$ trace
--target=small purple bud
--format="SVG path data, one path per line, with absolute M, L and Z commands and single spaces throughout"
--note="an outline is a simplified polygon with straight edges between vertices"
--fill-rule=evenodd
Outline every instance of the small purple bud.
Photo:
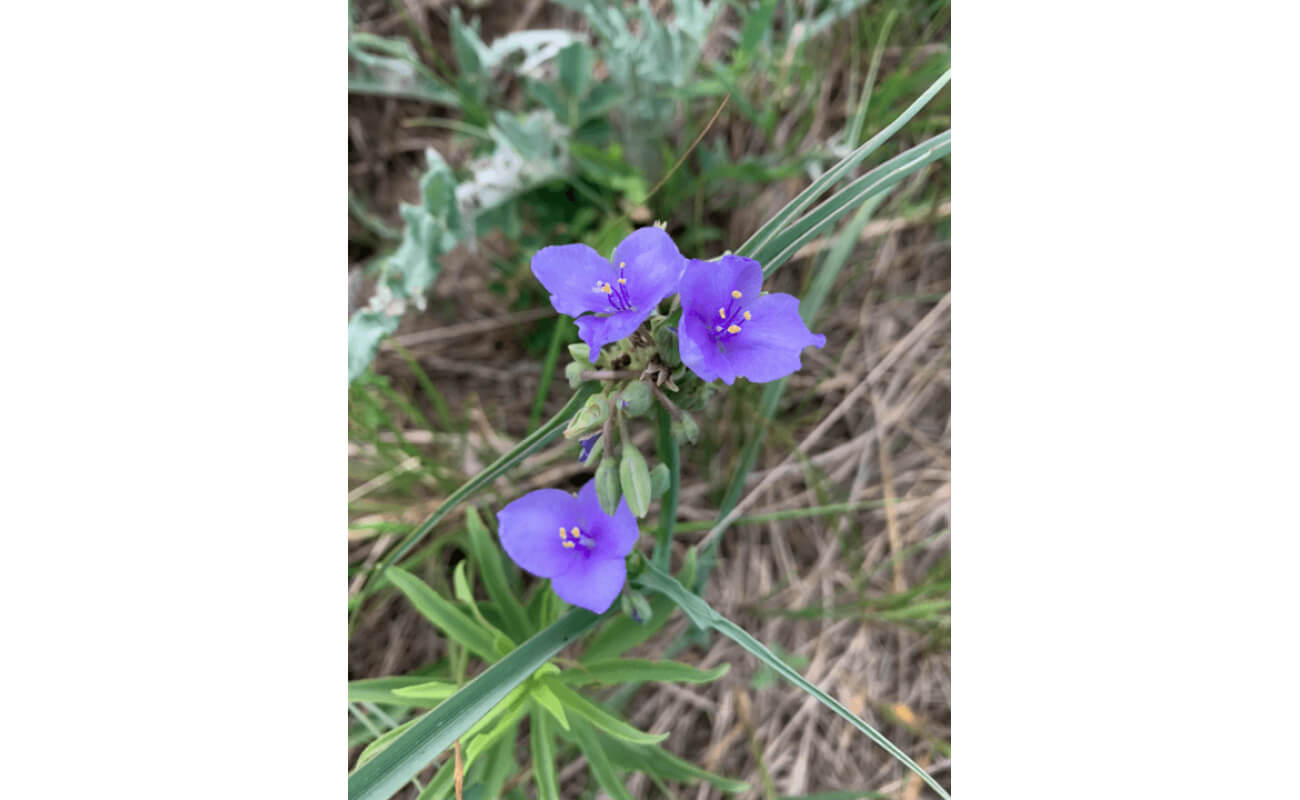
M 585 463 L 589 456 L 596 442 L 599 438 L 601 434 L 599 432 L 591 436 L 580 441 L 581 451 L 579 458 L 579 463 Z

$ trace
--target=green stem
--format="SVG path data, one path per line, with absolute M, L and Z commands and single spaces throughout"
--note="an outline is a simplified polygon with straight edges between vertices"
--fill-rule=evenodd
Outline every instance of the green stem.
M 680 484 L 680 458 L 679 445 L 671 432 L 671 418 L 666 406 L 657 405 L 658 436 L 657 447 L 660 460 L 669 468 L 669 486 L 662 499 L 660 506 L 659 525 L 652 559 L 654 564 L 665 570 L 670 569 L 671 541 L 674 531 Z

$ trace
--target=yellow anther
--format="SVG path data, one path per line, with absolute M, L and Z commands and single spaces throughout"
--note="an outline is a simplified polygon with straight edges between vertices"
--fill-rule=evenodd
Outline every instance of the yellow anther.
M 621 284 L 626 284 L 627 280 L 624 278 L 619 278 L 618 281 Z
M 749 311 L 745 311 L 744 313 L 743 311 L 743 316 L 746 321 L 748 321 L 752 319 L 751 314 Z
M 730 295 L 734 298 L 739 299 L 742 297 L 742 293 L 738 290 L 733 290 Z
M 559 535 L 562 540 L 567 538 L 567 532 L 565 528 L 561 526 L 559 529 Z
M 619 265 L 620 270 L 625 268 L 626 266 L 626 262 L 621 261 Z
M 565 540 L 562 544 L 562 546 L 569 549 L 573 549 L 576 545 L 574 541 L 570 540 Z
M 739 325 L 733 324 L 727 328 L 727 332 L 734 334 L 738 333 L 741 329 Z
M 612 294 L 612 287 L 607 282 L 601 287 L 601 291 L 607 294 Z
M 579 528 L 575 526 L 571 530 L 571 536 L 576 539 L 579 538 L 580 534 Z
M 725 309 L 721 308 L 719 308 L 719 314 L 720 318 L 725 319 L 726 317 Z

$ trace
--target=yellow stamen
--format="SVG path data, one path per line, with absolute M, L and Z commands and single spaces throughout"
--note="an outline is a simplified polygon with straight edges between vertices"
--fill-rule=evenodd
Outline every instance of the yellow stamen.
M 720 318 L 725 319 L 726 317 L 725 309 L 721 308 L 719 308 L 719 314 Z
M 559 529 L 559 535 L 562 540 L 567 538 L 567 532 L 565 528 L 561 526 Z
M 744 313 L 743 311 L 743 316 L 746 321 L 748 321 L 752 319 L 751 314 L 749 311 L 745 311 Z
M 612 289 L 610 284 L 606 283 L 601 287 L 601 291 L 607 294 L 612 294 Z
M 742 297 L 742 293 L 738 290 L 733 290 L 730 295 L 734 298 L 739 299 Z
M 619 265 L 620 270 L 625 268 L 626 266 L 626 262 L 621 261 Z
M 575 526 L 571 530 L 571 534 L 575 539 L 579 538 L 580 534 L 579 528 Z
M 727 328 L 727 332 L 734 334 L 740 332 L 741 328 L 737 324 L 732 324 Z
M 569 549 L 573 549 L 576 545 L 574 541 L 570 540 L 565 540 L 562 544 L 562 546 Z
M 626 284 L 627 280 L 624 278 L 619 278 L 618 281 L 621 284 Z

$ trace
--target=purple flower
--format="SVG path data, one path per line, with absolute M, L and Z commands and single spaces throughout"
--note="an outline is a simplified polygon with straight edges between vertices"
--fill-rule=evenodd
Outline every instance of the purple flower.
M 581 451 L 579 457 L 579 462 L 584 463 L 589 458 L 594 447 L 601 434 L 599 432 L 589 437 L 580 440 Z
M 539 577 L 550 578 L 555 593 L 569 603 L 599 613 L 606 612 L 627 581 L 625 557 L 633 550 L 639 534 L 636 519 L 622 498 L 613 517 L 602 512 L 593 480 L 582 487 L 577 497 L 557 489 L 536 490 L 510 503 L 498 513 L 500 540 L 509 557 L 524 570 Z
M 725 254 L 718 263 L 691 259 L 680 283 L 680 293 L 683 312 L 679 326 L 680 359 L 705 382 L 720 378 L 730 386 L 738 375 L 756 383 L 769 382 L 786 376 L 801 368 L 800 353 L 807 346 L 824 347 L 826 337 L 811 333 L 798 313 L 799 299 L 784 293 L 761 295 L 762 269 L 756 260 Z
M 560 313 L 575 317 L 581 337 L 589 346 L 591 363 L 597 362 L 602 344 L 620 340 L 635 331 L 662 300 L 676 290 L 686 262 L 667 233 L 655 226 L 635 230 L 614 249 L 612 264 L 587 245 L 573 244 L 546 247 L 536 253 L 531 262 L 532 272 L 550 293 L 552 305 Z

